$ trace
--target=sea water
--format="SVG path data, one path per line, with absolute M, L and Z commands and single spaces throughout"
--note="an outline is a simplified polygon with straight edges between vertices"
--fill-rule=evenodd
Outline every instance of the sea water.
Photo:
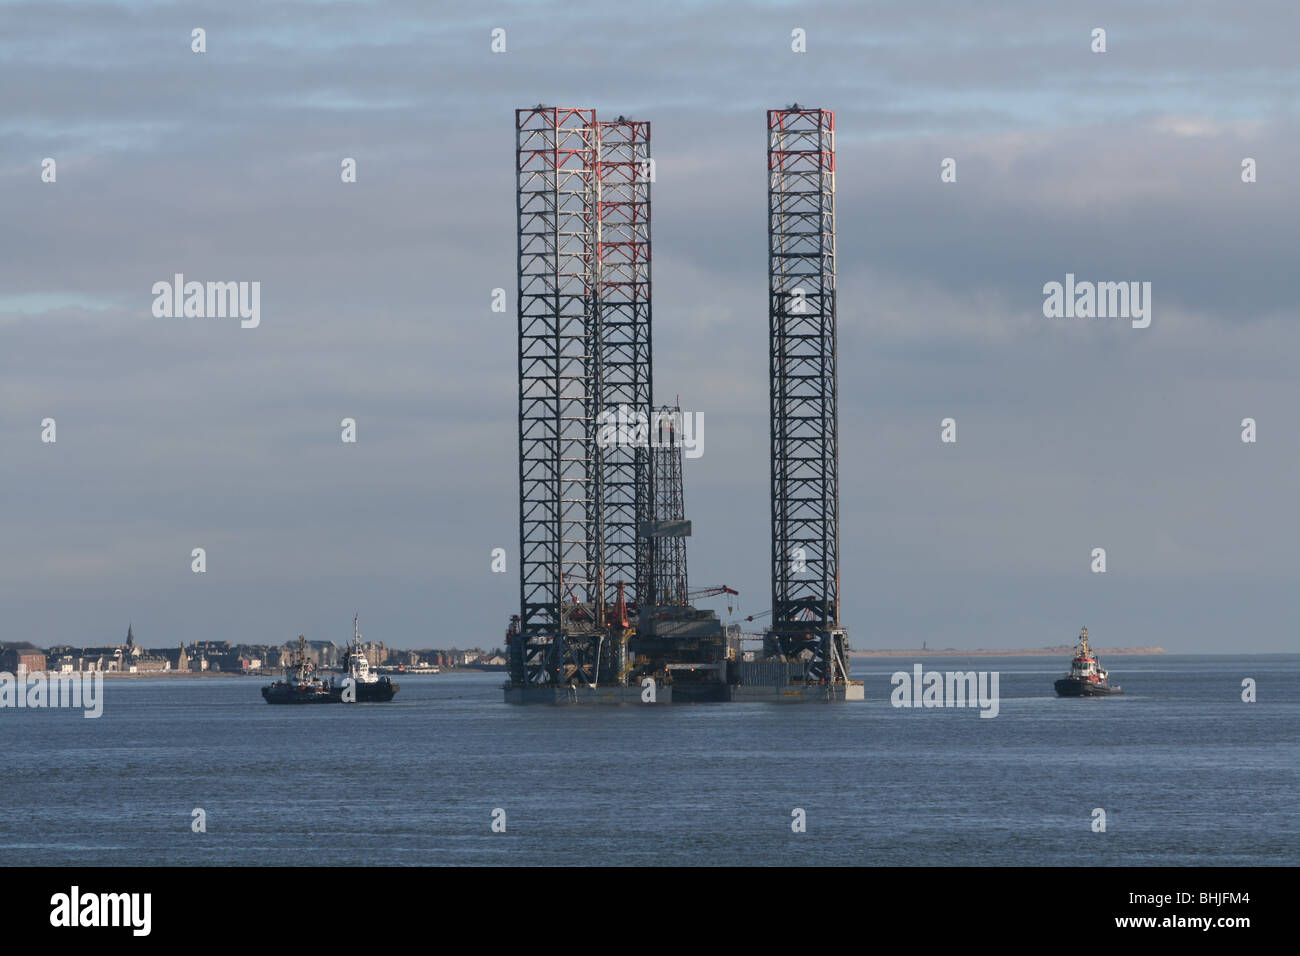
M 266 679 L 226 677 L 107 680 L 101 719 L 85 720 L 80 710 L 0 709 L 4 762 L 0 823 L 0 863 L 47 865 L 685 864 L 1160 865 L 1300 864 L 1300 655 L 1240 656 L 1108 657 L 1105 662 L 1123 697 L 1060 700 L 1052 689 L 1069 662 L 1045 657 L 922 658 L 924 670 L 999 672 L 997 718 L 984 720 L 976 708 L 899 708 L 891 705 L 891 673 L 912 670 L 914 659 L 854 659 L 854 676 L 866 681 L 866 703 L 570 707 L 504 705 L 499 672 L 397 677 L 402 689 L 392 703 L 299 707 L 266 705 L 259 692 Z M 1255 681 L 1255 703 L 1242 701 L 1245 679 Z

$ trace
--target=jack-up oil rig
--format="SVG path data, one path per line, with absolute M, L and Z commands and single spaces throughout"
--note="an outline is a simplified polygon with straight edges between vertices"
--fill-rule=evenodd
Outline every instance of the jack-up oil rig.
M 514 703 L 669 703 L 746 700 L 809 701 L 862 700 L 863 685 L 850 679 L 847 631 L 839 622 L 836 340 L 833 112 L 795 106 L 768 112 L 772 586 L 771 622 L 757 651 L 745 652 L 741 628 L 691 604 L 703 597 L 737 593 L 727 586 L 689 590 L 685 546 L 692 527 L 685 515 L 682 473 L 684 419 L 680 407 L 652 407 L 651 186 L 654 178 L 649 121 L 597 120 L 595 110 L 539 106 L 516 111 L 519 375 L 520 554 L 521 605 L 506 635 L 510 664 L 504 700 Z

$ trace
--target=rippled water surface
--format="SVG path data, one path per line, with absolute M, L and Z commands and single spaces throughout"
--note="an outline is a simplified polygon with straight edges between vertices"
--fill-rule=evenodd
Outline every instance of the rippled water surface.
M 1068 662 L 1044 657 L 923 659 L 925 670 L 997 670 L 1001 697 L 998 717 L 983 720 L 976 709 L 899 709 L 890 705 L 891 672 L 911 669 L 913 660 L 857 659 L 854 675 L 867 681 L 865 704 L 521 707 L 502 704 L 501 674 L 472 673 L 400 678 L 401 691 L 391 704 L 269 707 L 251 677 L 106 681 L 103 717 L 88 721 L 77 711 L 0 709 L 6 770 L 0 812 L 0 862 L 7 864 L 708 864 L 1241 865 L 1300 863 L 1300 656 L 1176 656 L 1107 658 L 1106 664 L 1126 695 L 1102 700 L 1058 700 L 1051 685 Z M 1242 703 L 1241 681 L 1256 679 L 1258 702 Z M 193 809 L 206 811 L 207 832 L 191 832 Z M 1106 810 L 1106 833 L 1092 832 L 1093 808 Z M 807 832 L 791 832 L 793 809 L 806 812 Z M 490 831 L 496 808 L 505 810 L 506 833 Z

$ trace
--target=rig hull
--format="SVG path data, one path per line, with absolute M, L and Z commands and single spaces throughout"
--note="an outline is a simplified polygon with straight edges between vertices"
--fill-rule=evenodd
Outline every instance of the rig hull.
M 525 687 L 506 685 L 504 689 L 504 701 L 511 704 L 651 704 L 673 703 L 672 687 L 656 687 L 654 701 L 642 700 L 643 689 L 635 686 L 611 685 L 599 685 L 595 687 L 588 685 L 545 685 Z
M 731 701 L 771 702 L 782 703 L 833 703 L 865 700 L 865 689 L 862 682 L 852 682 L 829 685 L 807 684 L 803 685 L 759 686 L 735 685 L 731 687 Z
M 824 685 L 817 684 L 775 685 L 678 684 L 655 687 L 654 701 L 643 699 L 644 689 L 638 686 L 600 685 L 519 687 L 511 685 L 504 686 L 504 701 L 511 704 L 664 704 L 754 702 L 779 703 L 828 703 L 865 700 L 864 686 L 860 681 L 846 684 Z
M 846 668 L 834 681 L 825 681 L 810 653 L 798 658 L 781 654 L 756 658 L 741 654 L 739 625 L 721 625 L 714 613 L 685 606 L 657 606 L 641 614 L 639 632 L 626 641 L 613 666 L 601 667 L 602 674 L 621 673 L 626 683 L 525 683 L 518 677 L 523 668 L 516 630 L 507 631 L 507 643 L 514 652 L 511 679 L 502 686 L 506 704 L 679 704 L 747 702 L 790 703 L 821 703 L 865 700 L 864 682 L 849 680 Z M 653 693 L 647 682 L 653 681 Z

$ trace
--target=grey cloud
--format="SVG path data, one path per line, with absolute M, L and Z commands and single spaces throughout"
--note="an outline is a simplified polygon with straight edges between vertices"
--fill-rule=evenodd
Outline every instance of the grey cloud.
M 706 416 L 705 456 L 686 465 L 694 579 L 739 587 L 746 614 L 767 608 L 767 440 L 764 109 L 797 99 L 837 109 L 845 618 L 858 645 L 1061 643 L 1085 620 L 1104 641 L 1221 650 L 1226 604 L 1235 609 L 1236 648 L 1284 650 L 1298 604 L 1286 564 L 1299 529 L 1290 478 L 1300 463 L 1285 418 L 1296 405 L 1293 270 L 1297 189 L 1286 165 L 1297 152 L 1293 12 L 1285 5 L 1099 4 L 1082 13 L 1040 5 L 661 5 L 613 18 L 606 5 L 521 5 L 488 11 L 466 4 L 5 7 L 0 39 L 0 300 L 79 302 L 36 314 L 0 309 L 0 600 L 12 626 L 36 642 L 109 640 L 130 617 L 145 643 L 229 637 L 345 636 L 347 616 L 360 609 L 372 635 L 397 646 L 495 644 L 518 598 L 517 576 L 488 574 L 489 550 L 517 539 L 514 317 L 488 311 L 491 288 L 514 290 L 513 111 L 539 101 L 581 103 L 654 121 L 656 387 Z M 1041 285 L 1064 275 L 1153 281 L 1157 311 L 1151 330 L 1042 319 Z M 150 317 L 150 285 L 180 270 L 190 278 L 262 281 L 263 326 Z M 1110 30 L 1110 54 L 1085 53 L 1091 25 Z M 1110 547 L 1111 572 L 1087 574 L 1088 550 Z M 189 26 L 209 28 L 209 55 L 188 53 Z M 189 574 L 189 547 L 209 546 L 209 574 Z M 488 29 L 507 26 L 511 52 L 490 56 Z M 789 28 L 810 30 L 810 54 L 788 53 Z M 1237 422 L 1258 417 L 1261 444 L 1242 446 Z M 938 420 L 959 419 L 959 445 L 939 445 Z M 338 442 L 341 416 L 359 419 L 359 445 Z M 36 441 L 43 416 L 59 419 L 58 446 Z M 337 182 L 341 157 L 359 159 L 358 185 Z M 1259 159 L 1260 183 L 1239 182 L 1240 156 Z M 939 184 L 938 161 L 958 157 L 959 183 Z M 58 158 L 58 185 L 39 183 L 38 162 Z

